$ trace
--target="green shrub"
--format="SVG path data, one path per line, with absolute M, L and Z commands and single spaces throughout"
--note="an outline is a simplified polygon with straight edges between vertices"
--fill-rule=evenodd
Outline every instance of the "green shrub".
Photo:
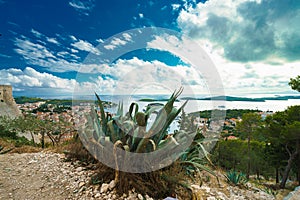
M 3 125 L 0 125 L 0 138 L 6 138 L 15 139 L 19 138 L 17 137 L 17 133 L 12 131 L 7 130 Z
M 227 171 L 226 175 L 225 176 L 228 182 L 234 185 L 242 185 L 246 183 L 247 182 L 248 182 L 247 178 L 246 178 L 245 174 L 241 173 L 243 172 L 238 172 L 231 170 L 232 171 Z
M 275 198 L 278 193 L 278 191 L 268 187 L 266 187 L 262 190 L 268 194 L 274 196 Z

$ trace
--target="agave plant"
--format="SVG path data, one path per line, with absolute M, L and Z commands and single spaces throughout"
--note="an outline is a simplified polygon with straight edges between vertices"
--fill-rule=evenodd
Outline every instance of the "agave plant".
M 234 185 L 239 185 L 244 184 L 249 181 L 247 179 L 245 175 L 241 172 L 231 171 L 227 171 L 227 172 L 225 176 L 228 182 Z
M 116 115 L 115 116 L 105 115 L 103 103 L 99 96 L 96 94 L 97 99 L 100 110 L 100 119 L 96 120 L 94 126 L 96 128 L 96 137 L 99 139 L 104 137 L 108 140 L 114 144 L 118 144 L 118 146 L 122 146 L 126 151 L 140 153 L 147 153 L 155 150 L 161 147 L 166 142 L 165 137 L 166 139 L 168 133 L 167 130 L 172 122 L 181 111 L 184 106 L 186 105 L 187 101 L 178 109 L 175 108 L 173 104 L 182 91 L 182 87 L 179 91 L 175 91 L 170 98 L 164 107 L 160 109 L 155 120 L 150 129 L 146 132 L 146 128 L 150 115 L 152 114 L 160 108 L 159 106 L 150 107 L 149 106 L 145 112 L 138 112 L 138 104 L 134 103 L 131 104 L 128 112 L 123 116 L 123 104 L 119 104 Z
M 123 108 L 123 104 L 119 103 L 115 116 L 112 116 L 104 111 L 104 105 L 98 94 L 95 94 L 97 99 L 97 104 L 100 114 L 100 118 L 94 108 L 86 117 L 86 122 L 81 135 L 82 143 L 88 143 L 87 148 L 95 157 L 108 157 L 104 160 L 110 160 L 109 166 L 115 165 L 116 172 L 122 164 L 131 169 L 139 165 L 143 167 L 147 166 L 147 162 L 149 162 L 149 172 L 151 169 L 150 163 L 162 162 L 166 163 L 172 161 L 177 155 L 172 155 L 172 153 L 175 149 L 182 148 L 180 144 L 185 144 L 193 139 L 193 132 L 178 131 L 171 136 L 169 135 L 167 130 L 172 122 L 178 115 L 187 103 L 187 101 L 178 109 L 174 107 L 174 103 L 183 90 L 181 87 L 179 90 L 174 92 L 164 106 L 153 106 L 149 107 L 143 112 L 138 111 L 138 103 L 133 103 L 131 104 L 128 112 L 124 114 Z M 156 152 L 149 161 L 149 155 L 146 160 L 140 160 L 142 163 L 130 162 L 130 157 L 137 155 L 132 153 L 142 154 Z M 147 128 L 149 116 L 153 114 L 157 115 L 151 126 Z M 113 147 L 109 149 L 113 152 L 114 159 L 106 155 L 112 152 L 106 151 L 108 146 Z M 126 163 L 124 157 L 128 159 Z M 132 165 L 127 166 L 129 162 Z M 116 174 L 116 179 L 118 178 L 118 174 Z M 103 151 L 98 149 L 103 149 Z
M 186 174 L 190 175 L 191 179 L 193 174 L 202 170 L 206 171 L 212 175 L 216 177 L 216 178 L 219 183 L 219 180 L 217 176 L 212 169 L 211 166 L 214 166 L 211 160 L 210 159 L 210 155 L 206 148 L 211 144 L 217 142 L 218 138 L 216 137 L 211 137 L 211 136 L 215 135 L 205 128 L 197 129 L 193 123 L 194 119 L 193 117 L 188 117 L 190 116 L 185 115 L 184 110 L 181 117 L 181 123 L 180 121 L 181 127 L 179 128 L 186 130 L 192 130 L 196 129 L 196 134 L 190 146 L 183 152 L 179 158 L 179 162 L 183 167 L 185 170 Z M 205 137 L 204 135 L 210 135 L 210 137 Z M 199 178 L 202 180 L 201 176 Z
M 181 87 L 179 90 L 174 92 L 164 106 L 150 106 L 144 111 L 140 113 L 138 103 L 132 103 L 129 108 L 128 112 L 124 113 L 123 103 L 119 103 L 116 114 L 113 116 L 104 112 L 104 103 L 96 93 L 97 105 L 100 113 L 98 115 L 95 107 L 87 116 L 85 125 L 80 135 L 83 143 L 88 143 L 87 148 L 96 158 L 102 158 L 105 164 L 115 169 L 115 181 L 118 181 L 119 170 L 130 169 L 128 172 L 141 172 L 137 169 L 149 167 L 146 171 L 152 171 L 160 168 L 153 168 L 153 163 L 167 166 L 177 159 L 185 166 L 190 166 L 185 169 L 198 168 L 211 172 L 208 168 L 201 164 L 199 156 L 200 150 L 208 158 L 207 153 L 202 145 L 203 140 L 195 138 L 196 130 L 181 129 L 170 136 L 167 130 L 172 122 L 179 114 L 187 103 L 187 101 L 178 109 L 174 107 L 174 103 L 183 90 Z M 152 114 L 157 116 L 154 121 L 150 126 L 148 120 Z M 136 159 L 138 155 L 139 159 Z M 146 159 L 140 159 L 141 157 Z

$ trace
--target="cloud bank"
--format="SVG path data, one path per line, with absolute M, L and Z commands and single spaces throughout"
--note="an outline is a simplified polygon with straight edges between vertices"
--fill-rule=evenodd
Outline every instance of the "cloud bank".
M 215 48 L 220 48 L 222 56 L 231 61 L 239 62 L 260 61 L 272 63 L 272 61 L 282 60 L 283 62 L 300 60 L 300 31 L 299 27 L 300 15 L 300 1 L 294 0 L 281 1 L 275 0 L 252 0 L 248 1 L 240 0 L 225 0 L 221 2 L 217 0 L 210 0 L 204 3 L 199 3 L 195 8 L 189 7 L 181 11 L 177 20 L 178 25 L 182 32 L 193 38 L 198 40 L 205 45 L 208 41 Z

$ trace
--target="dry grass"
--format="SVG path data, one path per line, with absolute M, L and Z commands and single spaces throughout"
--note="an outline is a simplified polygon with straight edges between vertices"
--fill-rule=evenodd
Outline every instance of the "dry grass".
M 98 161 L 94 159 L 94 157 L 88 152 L 79 139 L 75 139 L 71 141 L 68 144 L 54 148 L 52 149 L 56 149 L 56 152 L 62 152 L 66 154 L 66 158 L 69 160 L 77 160 L 83 163 L 97 163 Z
M 160 199 L 164 198 L 168 196 L 173 197 L 180 197 L 180 199 L 192 199 L 192 193 L 190 189 L 185 185 L 186 176 L 182 170 L 181 166 L 176 163 L 171 166 L 160 170 L 147 173 L 135 173 L 119 172 L 119 180 L 116 186 L 116 190 L 120 197 L 123 193 L 127 193 L 133 189 L 137 192 L 144 195 L 148 194 L 150 196 L 156 199 Z M 92 178 L 91 183 L 97 184 L 108 183 L 114 179 L 115 170 L 104 165 L 98 162 L 97 169 L 97 173 Z
M 26 145 L 23 146 L 14 148 L 11 152 L 10 150 L 10 153 L 36 153 L 42 151 L 43 149 L 39 147 L 30 146 Z
M 12 142 L 2 138 L 0 138 L 0 146 L 4 147 L 2 151 L 0 153 L 34 153 L 39 152 L 43 149 L 40 148 L 27 145 L 19 146 L 15 146 L 14 142 Z

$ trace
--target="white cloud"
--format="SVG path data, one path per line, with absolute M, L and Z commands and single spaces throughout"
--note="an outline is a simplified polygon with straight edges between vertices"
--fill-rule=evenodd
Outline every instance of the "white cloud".
M 0 53 L 0 57 L 9 58 L 11 58 L 11 56 L 3 54 Z
M 264 0 L 251 0 L 247 1 L 241 0 L 225 0 L 221 2 L 217 0 L 210 0 L 203 3 L 198 3 L 195 8 L 191 7 L 181 11 L 177 20 L 179 28 L 181 28 L 182 32 L 191 37 L 198 40 L 201 44 L 210 43 L 214 49 L 221 49 L 222 56 L 229 60 L 238 62 L 257 61 L 262 61 L 266 62 L 274 58 L 281 59 L 281 62 L 299 60 L 300 48 L 296 46 L 300 41 L 300 30 L 298 26 L 300 19 L 300 13 L 299 6 L 300 2 L 281 1 L 273 0 L 268 1 Z
M 169 92 L 179 88 L 181 86 L 185 86 L 185 93 L 202 92 L 207 92 L 204 81 L 195 70 L 186 66 L 169 66 L 164 63 L 157 61 L 144 61 L 137 58 L 135 58 L 128 60 L 119 60 L 115 63 L 109 65 L 105 64 L 101 65 L 90 65 L 82 66 L 80 71 L 86 74 L 88 73 L 99 74 L 107 78 L 95 79 L 91 79 L 91 84 L 98 85 L 94 90 L 96 90 L 100 82 L 104 87 L 102 88 L 103 92 L 113 91 L 118 94 L 124 94 L 129 93 L 138 88 L 140 93 L 149 93 L 154 94 L 163 93 L 163 91 L 157 89 L 158 84 L 162 90 L 162 88 L 167 88 Z
M 94 2 L 93 0 L 87 0 L 83 1 L 77 0 L 72 0 L 74 1 L 70 1 L 69 4 L 72 7 L 81 14 L 86 15 L 88 16 L 93 9 L 95 7 Z
M 77 38 L 75 36 L 71 35 L 69 36 L 73 41 L 77 41 Z
M 163 50 L 167 50 L 178 56 L 185 62 L 192 65 L 191 66 L 196 69 L 196 73 L 200 73 L 204 79 L 210 86 L 211 89 L 215 81 L 221 81 L 226 93 L 230 95 L 235 95 L 257 93 L 289 93 L 292 91 L 288 85 L 289 79 L 299 73 L 299 69 L 295 67 L 300 65 L 300 61 L 290 62 L 274 66 L 273 64 L 258 62 L 252 62 L 244 63 L 232 62 L 220 56 L 218 51 L 212 51 L 210 47 L 205 47 L 207 50 L 202 52 L 194 46 L 193 41 L 190 45 L 184 38 L 179 39 L 173 36 L 164 35 L 160 37 L 157 37 L 152 41 L 148 43 L 147 47 Z M 197 82 L 197 78 L 189 80 L 189 78 L 188 79 L 189 83 Z M 217 77 L 216 74 L 222 78 L 219 80 L 213 80 Z M 188 77 L 191 75 L 180 73 L 184 77 Z M 197 62 L 201 57 L 205 58 L 201 62 Z M 212 59 L 214 64 L 210 64 L 210 62 L 204 63 Z M 212 70 L 214 68 L 217 70 Z
M 78 40 L 80 41 L 71 44 L 71 46 L 72 46 L 80 50 L 89 52 L 93 53 L 97 55 L 100 55 L 100 51 L 90 43 L 86 41 L 82 40 Z
M 125 33 L 122 35 L 122 39 L 118 38 L 115 38 L 117 37 L 111 39 L 110 43 L 108 45 L 104 45 L 104 48 L 108 50 L 113 50 L 119 46 L 121 46 L 125 45 L 129 42 L 130 42 L 132 38 L 130 34 L 126 33 Z
M 70 54 L 68 53 L 70 52 L 63 51 L 61 51 L 57 53 L 57 55 L 63 57 Z
M 95 91 L 99 92 L 108 91 L 115 82 L 111 79 L 105 79 L 105 80 L 101 77 L 95 78 L 94 82 L 83 82 L 79 83 L 74 79 L 69 79 L 61 78 L 45 72 L 42 73 L 30 67 L 27 67 L 23 70 L 14 68 L 4 69 L 0 70 L 0 84 L 8 84 L 13 86 L 13 90 L 21 93 L 27 95 L 35 95 L 40 97 L 47 96 L 64 95 L 62 96 L 72 97 L 74 89 L 78 89 L 81 93 L 91 95 Z
M 70 51 L 73 53 L 77 53 L 80 52 L 76 49 L 71 48 Z
M 162 7 L 161 10 L 163 11 L 167 9 L 167 6 L 166 5 Z
M 21 26 L 16 23 L 9 21 L 7 21 L 8 24 L 18 27 L 19 27 Z
M 104 40 L 100 38 L 96 40 L 98 43 L 103 43 L 104 41 Z
M 25 39 L 25 40 L 16 38 L 18 39 L 15 40 L 15 45 L 19 48 L 15 49 L 16 52 L 23 55 L 25 59 L 29 60 L 32 59 L 36 59 L 51 58 L 55 58 L 55 57 L 52 52 L 49 51 L 46 47 L 36 43 L 34 43 L 29 40 Z
M 104 45 L 104 48 L 108 50 L 112 50 L 116 48 L 116 46 L 111 44 L 107 45 Z
M 30 90 L 34 90 L 36 89 L 40 91 L 44 91 L 46 93 L 45 94 L 53 92 L 54 89 L 56 93 L 57 92 L 61 92 L 62 93 L 64 92 L 71 93 L 77 81 L 73 80 L 65 79 L 60 78 L 48 73 L 41 73 L 32 68 L 28 67 L 27 67 L 22 71 L 23 70 L 13 68 L 0 70 L 0 75 L 1 77 L 0 84 L 9 84 L 13 85 L 15 90 L 19 91 Z
M 141 18 L 145 18 L 144 17 L 143 13 L 139 13 L 139 17 Z
M 54 44 L 59 45 L 59 43 L 56 38 L 48 37 L 38 31 L 34 29 L 31 29 L 31 33 L 36 37 L 40 39 L 37 41 L 39 41 L 43 44 L 47 44 L 43 41 L 41 40 L 44 39 L 49 42 Z M 58 34 L 57 34 L 58 36 L 60 35 Z M 25 36 L 24 38 L 26 38 Z
M 39 32 L 33 29 L 31 29 L 31 33 L 38 38 L 40 38 L 44 35 Z
M 16 47 L 14 50 L 25 59 L 28 64 L 36 65 L 42 67 L 48 68 L 48 70 L 53 71 L 59 72 L 72 71 L 77 71 L 79 67 L 79 63 L 77 62 L 72 62 L 65 59 L 66 56 L 76 58 L 70 52 L 68 56 L 66 53 L 57 53 L 61 57 L 56 57 L 54 53 L 49 49 L 45 46 L 38 43 L 34 43 L 24 36 L 20 37 L 22 38 L 16 38 L 14 42 Z
M 173 10 L 178 10 L 180 8 L 180 4 L 171 4 Z
M 58 45 L 59 45 L 59 43 L 56 38 L 50 38 L 48 37 L 46 38 L 48 42 Z
M 131 41 L 132 38 L 130 34 L 126 33 L 124 33 L 123 36 L 126 41 Z
M 257 93 L 288 93 L 292 91 L 288 85 L 289 79 L 300 73 L 296 66 L 300 66 L 300 60 L 298 55 L 300 54 L 300 47 L 296 45 L 300 43 L 300 30 L 298 26 L 300 18 L 300 13 L 299 6 L 291 5 L 290 1 L 283 2 L 274 0 L 267 1 L 263 0 L 225 0 L 221 2 L 214 0 L 210 0 L 203 3 L 198 3 L 196 7 L 188 6 L 180 12 L 177 22 L 184 35 L 194 39 L 207 53 L 213 61 L 221 77 L 226 93 L 230 95 L 235 95 Z M 292 2 L 299 5 L 300 2 Z
M 114 38 L 111 42 L 111 44 L 117 46 L 121 45 L 125 45 L 127 42 L 118 38 Z

